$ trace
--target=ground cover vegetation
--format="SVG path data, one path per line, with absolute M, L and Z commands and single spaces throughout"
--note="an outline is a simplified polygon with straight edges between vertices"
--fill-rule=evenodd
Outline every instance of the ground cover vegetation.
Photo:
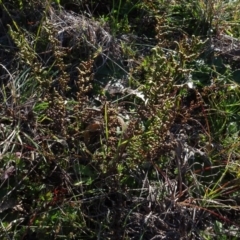
M 68 1 L 2 0 L 0 4 L 0 72 L 0 167 L 1 171 L 0 200 L 0 239 L 179 239 L 240 239 L 240 143 L 239 139 L 240 121 L 240 1 L 201 0 L 197 1 L 179 0 L 72 0 Z

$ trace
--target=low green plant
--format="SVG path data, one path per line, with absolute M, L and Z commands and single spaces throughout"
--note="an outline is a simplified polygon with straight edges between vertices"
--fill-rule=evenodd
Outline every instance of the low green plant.
M 3 78 L 0 87 L 0 191 L 0 234 L 3 239 L 37 238 L 61 239 L 110 239 L 123 238 L 152 239 L 158 236 L 171 237 L 172 230 L 182 238 L 216 239 L 220 234 L 223 238 L 236 237 L 239 231 L 238 221 L 239 203 L 239 105 L 239 85 L 233 80 L 237 75 L 238 60 L 225 51 L 226 40 L 222 46 L 216 44 L 223 39 L 229 39 L 233 49 L 238 42 L 238 2 L 206 1 L 119 1 L 104 1 L 105 5 L 96 1 L 87 2 L 81 1 L 59 2 L 55 5 L 51 2 L 20 1 L 15 9 L 10 9 L 11 3 L 0 2 L 1 7 L 12 21 L 8 22 L 9 56 L 9 64 L 4 61 L 0 64 Z M 111 79 L 116 84 L 121 78 L 122 90 L 111 91 Z M 43 10 L 32 13 L 28 9 L 38 9 L 40 5 Z M 73 3 L 75 13 L 66 10 Z M 5 51 L 0 38 L 0 47 L 5 57 Z M 5 24 L 1 32 L 7 33 Z

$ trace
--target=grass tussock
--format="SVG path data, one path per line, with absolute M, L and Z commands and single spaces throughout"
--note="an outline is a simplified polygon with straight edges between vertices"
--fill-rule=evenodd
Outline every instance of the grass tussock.
M 239 147 L 240 115 L 239 59 L 240 44 L 239 1 L 189 1 L 185 0 L 171 1 L 160 0 L 152 1 L 84 1 L 1 1 L 0 6 L 0 69 L 1 73 L 0 90 L 0 234 L 2 239 L 239 239 L 240 234 L 239 196 L 240 168 Z

